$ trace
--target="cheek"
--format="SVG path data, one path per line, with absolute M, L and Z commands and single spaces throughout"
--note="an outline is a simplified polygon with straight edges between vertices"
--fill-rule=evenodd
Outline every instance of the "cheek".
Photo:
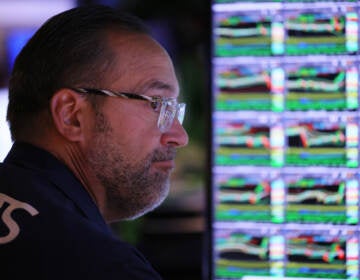
M 122 151 L 122 153 L 127 155 L 129 159 L 140 160 L 160 146 L 160 142 L 161 134 L 157 127 L 156 119 L 155 116 L 145 114 L 145 110 L 147 107 L 143 108 L 139 105 L 143 103 L 137 104 L 127 103 L 127 106 L 122 106 L 123 104 L 116 103 L 109 104 L 110 108 L 107 112 L 106 117 L 110 124 L 112 132 L 111 134 L 112 140 Z
M 84 141 L 83 141 L 79 143 L 85 151 L 91 150 L 93 147 L 95 143 L 94 142 L 95 139 L 98 139 L 99 135 L 103 133 L 99 130 L 98 132 L 98 127 L 97 122 L 99 121 L 95 119 L 95 113 L 91 114 L 93 115 L 89 115 L 86 122 L 83 122 L 82 129 L 84 137 Z
M 155 130 L 143 125 L 138 124 L 137 126 L 130 125 L 128 122 L 127 125 L 117 128 L 112 135 L 116 135 L 116 141 L 123 151 L 124 155 L 125 153 L 129 159 L 133 159 L 135 161 L 142 160 L 160 146 L 160 136 L 162 135 Z

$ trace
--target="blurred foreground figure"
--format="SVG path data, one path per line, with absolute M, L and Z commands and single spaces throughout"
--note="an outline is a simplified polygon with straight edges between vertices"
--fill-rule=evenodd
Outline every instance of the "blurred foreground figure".
M 0 167 L 0 279 L 99 279 L 109 280 L 138 279 L 161 279 L 142 255 L 131 246 L 119 240 L 111 232 L 107 224 L 114 221 L 136 218 L 157 207 L 167 196 L 169 189 L 169 176 L 174 167 L 176 149 L 187 144 L 188 137 L 182 125 L 186 105 L 177 101 L 179 87 L 171 60 L 166 52 L 149 34 L 145 26 L 136 18 L 103 6 L 85 6 L 66 11 L 48 20 L 30 40 L 17 57 L 9 83 L 9 103 L 7 116 L 14 144 L 8 155 Z

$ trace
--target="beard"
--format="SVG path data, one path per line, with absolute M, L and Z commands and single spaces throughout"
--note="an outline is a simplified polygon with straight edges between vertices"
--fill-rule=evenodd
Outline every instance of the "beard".
M 101 113 L 97 113 L 93 144 L 87 155 L 89 163 L 94 173 L 104 189 L 105 193 L 105 204 L 106 210 L 114 220 L 131 220 L 143 215 L 159 206 L 165 199 L 169 193 L 170 181 L 170 173 L 159 170 L 152 170 L 151 167 L 154 162 L 174 159 L 176 152 L 175 148 L 171 147 L 156 149 L 147 155 L 142 159 L 134 159 L 129 158 L 126 148 L 122 145 L 117 144 L 113 131 L 109 123 Z

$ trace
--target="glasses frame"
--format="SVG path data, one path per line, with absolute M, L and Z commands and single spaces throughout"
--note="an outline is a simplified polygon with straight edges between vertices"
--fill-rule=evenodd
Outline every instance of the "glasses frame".
M 149 102 L 152 108 L 155 112 L 159 112 L 159 115 L 157 123 L 159 130 L 163 133 L 169 130 L 173 124 L 176 116 L 181 126 L 184 119 L 186 104 L 184 103 L 178 103 L 176 98 L 156 96 L 149 96 L 140 94 L 124 92 L 117 92 L 110 90 L 106 89 L 84 88 L 70 88 L 70 89 L 82 94 L 92 94 L 105 96 L 126 98 L 127 99 L 143 100 Z

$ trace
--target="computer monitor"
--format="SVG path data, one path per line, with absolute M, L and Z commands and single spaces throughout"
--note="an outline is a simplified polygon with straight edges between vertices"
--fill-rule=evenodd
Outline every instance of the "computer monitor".
M 210 280 L 297 279 L 359 279 L 359 241 L 360 237 L 359 214 L 359 123 L 360 119 L 359 100 L 359 73 L 360 69 L 359 34 L 359 20 L 360 4 L 356 1 L 323 1 L 277 0 L 272 1 L 217 0 L 212 2 L 212 46 L 211 151 L 208 231 L 209 241 L 208 264 Z

